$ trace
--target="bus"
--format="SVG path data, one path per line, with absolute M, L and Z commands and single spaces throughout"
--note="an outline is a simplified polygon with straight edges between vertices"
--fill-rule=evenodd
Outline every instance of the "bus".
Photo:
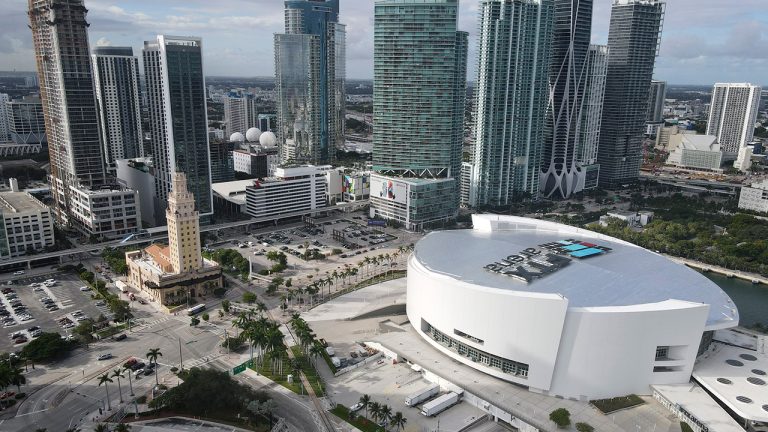
M 200 304 L 187 309 L 187 314 L 190 316 L 194 315 L 204 310 L 206 306 L 205 304 Z

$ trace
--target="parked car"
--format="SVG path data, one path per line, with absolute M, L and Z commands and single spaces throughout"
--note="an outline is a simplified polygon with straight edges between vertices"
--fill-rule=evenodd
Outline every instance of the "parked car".
M 26 336 L 22 336 L 20 337 L 15 339 L 14 342 L 16 344 L 26 343 L 28 340 Z
M 112 338 L 116 341 L 121 341 L 127 338 L 126 334 L 122 333 L 117 335 L 116 335 Z
M 98 359 L 99 361 L 111 359 L 114 356 L 110 353 L 106 353 L 99 356 Z
M 20 270 L 15 272 L 14 271 L 13 275 L 16 276 L 24 275 L 26 273 L 22 270 Z

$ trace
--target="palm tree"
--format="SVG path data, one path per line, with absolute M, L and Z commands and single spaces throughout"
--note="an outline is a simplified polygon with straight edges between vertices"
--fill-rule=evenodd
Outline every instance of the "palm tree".
M 309 354 L 311 355 L 313 361 L 313 365 L 316 369 L 316 360 L 318 356 L 322 356 L 325 350 L 322 346 L 322 345 L 318 343 L 314 343 L 310 348 L 309 350 Z
M 154 348 L 149 350 L 149 352 L 147 352 L 146 356 L 150 362 L 150 365 L 155 364 L 153 365 L 157 366 L 157 359 L 158 357 L 162 357 L 164 355 L 160 352 L 160 348 Z M 157 373 L 157 367 L 155 367 L 155 368 L 156 385 L 160 385 L 159 384 Z
M 21 392 L 20 387 L 21 385 L 26 384 L 26 379 L 23 374 L 24 370 L 21 368 L 11 367 L 10 369 L 6 369 L 8 372 L 8 377 L 9 383 L 16 386 L 19 393 Z
M 107 395 L 107 410 L 111 410 L 110 400 L 109 396 L 108 387 L 107 383 L 111 383 L 114 381 L 110 378 L 108 373 L 106 373 L 98 377 L 99 383 L 98 381 L 98 386 L 100 386 L 104 383 L 106 393 Z
M 364 395 L 360 397 L 359 402 L 362 406 L 366 413 L 366 418 L 368 414 L 368 409 L 371 402 L 370 396 L 368 394 L 364 394 Z
M 94 429 L 94 432 L 109 432 L 108 426 L 100 423 L 96 425 Z
M 122 395 L 120 379 L 121 378 L 123 377 L 123 372 L 120 368 L 116 368 L 118 369 L 113 370 L 111 377 L 112 378 L 117 378 L 118 382 L 119 392 L 119 398 L 121 404 L 123 402 Z
M 123 372 L 127 374 L 129 381 L 130 396 L 134 396 L 134 393 L 132 387 L 132 379 L 131 375 L 132 371 L 130 368 L 125 368 L 124 367 Z
M 392 408 L 387 405 L 382 405 L 380 408 L 380 413 L 379 415 L 380 419 L 384 424 L 386 428 L 386 426 L 391 418 L 392 414 Z
M 391 426 L 395 427 L 396 432 L 397 431 L 401 431 L 399 430 L 404 429 L 407 422 L 407 420 L 403 415 L 402 413 L 398 411 L 394 415 L 391 420 Z
M 381 412 L 381 405 L 377 402 L 371 402 L 369 405 L 371 416 L 373 421 L 376 423 L 378 422 L 378 419 Z
M 120 423 L 115 427 L 114 432 L 128 432 L 133 428 L 129 425 L 124 423 Z

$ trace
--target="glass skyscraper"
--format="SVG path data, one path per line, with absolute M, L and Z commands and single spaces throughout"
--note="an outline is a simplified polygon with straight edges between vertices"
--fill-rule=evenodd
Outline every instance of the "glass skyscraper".
M 664 12 L 664 2 L 657 0 L 613 0 L 608 39 L 609 51 L 603 112 L 603 116 L 598 153 L 598 161 L 600 165 L 599 185 L 604 188 L 614 188 L 637 181 L 642 160 L 642 141 L 645 130 L 645 123 L 650 85 L 660 42 L 661 25 Z
M 173 174 L 183 172 L 186 176 L 188 189 L 195 197 L 195 206 L 204 220 L 209 219 L 213 212 L 207 118 L 207 108 L 202 59 L 202 42 L 200 38 L 159 35 L 156 40 L 144 42 L 143 57 L 149 107 L 153 162 L 155 169 L 156 192 L 155 201 L 155 215 L 164 215 L 172 185 Z M 157 224 L 163 225 L 165 221 L 158 220 Z
M 536 197 L 539 189 L 539 175 L 546 131 L 550 55 L 552 38 L 553 0 L 480 0 L 479 12 L 478 61 L 476 99 L 476 137 L 471 198 L 471 206 L 502 206 L 526 197 Z
M 545 197 L 567 198 L 573 193 L 583 189 L 584 170 L 577 162 L 577 158 L 580 118 L 585 107 L 585 91 L 589 75 L 588 66 L 588 56 L 591 34 L 592 0 L 554 0 L 555 11 L 552 53 L 549 76 L 552 92 L 550 98 L 550 123 L 544 147 L 540 185 L 540 190 Z
M 587 60 L 586 73 L 588 74 L 586 87 L 584 93 L 584 101 L 580 110 L 579 136 L 576 154 L 577 164 L 582 169 L 583 189 L 592 189 L 597 187 L 600 167 L 597 162 L 604 98 L 608 56 L 608 47 L 604 45 L 590 45 Z
M 275 34 L 275 68 L 278 105 L 278 123 L 277 136 L 283 163 L 328 163 L 334 161 L 336 149 L 344 145 L 345 99 L 345 26 L 338 22 L 339 0 L 286 0 L 285 5 L 285 34 Z
M 466 84 L 467 33 L 457 30 L 458 0 L 376 0 L 375 7 L 374 47 L 374 86 L 373 169 L 378 173 L 383 185 L 404 185 L 404 193 L 395 198 L 392 193 L 375 193 L 372 178 L 371 199 L 373 209 L 382 216 L 406 222 L 409 228 L 418 228 L 427 223 L 455 218 L 458 211 L 459 195 L 458 184 L 461 168 L 461 153 Z M 429 182 L 440 182 L 439 186 L 428 186 Z

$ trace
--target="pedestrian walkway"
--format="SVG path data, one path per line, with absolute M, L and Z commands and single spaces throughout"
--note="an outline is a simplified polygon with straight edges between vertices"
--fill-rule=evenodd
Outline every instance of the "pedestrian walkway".
M 173 316 L 163 316 L 165 317 L 158 318 L 151 321 L 141 323 L 137 326 L 133 327 L 133 332 L 139 332 L 145 330 L 154 326 L 168 321 L 174 318 Z

